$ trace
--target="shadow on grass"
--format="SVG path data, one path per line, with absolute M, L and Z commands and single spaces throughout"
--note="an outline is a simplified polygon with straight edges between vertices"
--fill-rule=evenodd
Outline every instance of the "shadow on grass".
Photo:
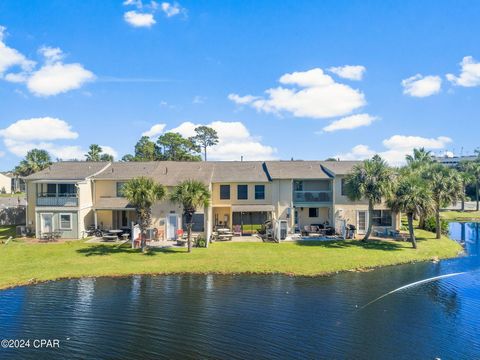
M 344 248 L 351 248 L 360 247 L 366 249 L 380 250 L 387 251 L 396 251 L 406 248 L 402 244 L 397 242 L 391 241 L 369 240 L 365 242 L 358 240 L 350 240 L 328 241 L 322 241 L 306 240 L 304 241 L 298 241 L 296 245 L 303 246 L 312 246 L 328 248 L 335 248 L 339 249 Z
M 124 244 L 120 246 L 109 245 L 101 244 L 88 246 L 75 251 L 86 256 L 105 256 L 114 254 L 125 253 L 136 254 L 134 253 L 140 254 L 142 253 L 141 249 L 132 249 L 129 244 Z M 148 248 L 144 255 L 147 256 L 153 256 L 159 253 L 166 254 L 181 253 L 183 252 L 172 248 Z

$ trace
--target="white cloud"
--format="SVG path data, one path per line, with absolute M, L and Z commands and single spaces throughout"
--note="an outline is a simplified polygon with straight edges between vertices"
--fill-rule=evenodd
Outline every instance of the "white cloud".
M 259 99 L 259 97 L 250 95 L 242 96 L 237 95 L 239 94 L 233 94 L 233 93 L 228 95 L 228 99 L 240 105 L 244 105 L 252 103 L 253 101 Z
M 156 23 L 155 18 L 154 20 L 153 14 L 147 13 L 141 13 L 133 10 L 124 13 L 124 20 L 131 25 L 135 27 L 150 27 Z
M 86 82 L 94 80 L 95 77 L 93 73 L 85 69 L 82 65 L 77 63 L 71 64 L 64 64 L 60 62 L 57 63 L 45 65 L 35 72 L 27 79 L 27 87 L 35 96 L 51 96 L 77 89 L 84 85 Z
M 334 121 L 322 129 L 326 132 L 331 132 L 341 130 L 348 130 L 353 129 L 364 126 L 368 126 L 378 118 L 367 114 L 356 114 Z
M 462 59 L 461 66 L 461 71 L 460 76 L 456 76 L 452 74 L 446 74 L 447 79 L 455 85 L 466 87 L 471 87 L 480 86 L 480 63 L 475 61 L 475 59 L 471 56 L 467 56 Z
M 3 41 L 5 28 L 0 26 L 0 77 L 3 77 L 7 81 L 15 83 L 26 83 L 27 87 L 34 95 L 41 96 L 48 96 L 55 95 L 79 88 L 85 83 L 94 79 L 94 74 L 78 63 L 68 64 L 63 63 L 64 54 L 60 48 L 48 47 L 44 46 L 39 49 L 39 53 L 44 57 L 44 65 L 35 71 L 35 62 L 28 60 L 21 54 L 17 50 L 7 47 Z M 15 66 L 19 66 L 21 70 L 16 72 L 11 72 L 3 76 L 4 72 Z
M 74 145 L 59 144 L 55 141 L 78 139 L 79 134 L 73 131 L 71 125 L 64 121 L 56 118 L 47 117 L 35 118 L 19 120 L 13 123 L 4 129 L 0 129 L 0 138 L 3 138 L 4 145 L 8 151 L 20 157 L 25 156 L 28 151 L 35 148 L 47 150 L 53 157 L 65 160 L 74 159 L 83 160 L 87 151 L 80 146 Z M 113 148 L 107 145 L 101 145 L 104 152 L 110 154 L 116 158 L 118 154 Z
M 195 95 L 192 101 L 193 104 L 203 104 L 205 102 L 206 98 L 206 97 L 201 96 L 197 95 L 196 97 Z
M 416 74 L 416 75 L 406 79 L 402 80 L 401 84 L 404 88 L 403 93 L 415 97 L 425 97 L 433 95 L 439 93 L 441 89 L 441 85 L 442 81 L 439 76 L 423 76 L 420 74 Z
M 79 134 L 71 130 L 71 126 L 66 122 L 57 118 L 44 117 L 40 118 L 23 119 L 17 121 L 6 128 L 0 130 L 0 137 L 19 141 L 42 140 L 73 139 L 76 139 Z
M 208 150 L 208 160 L 240 160 L 241 156 L 246 160 L 261 160 L 274 159 L 277 151 L 274 147 L 262 144 L 260 138 L 252 136 L 244 124 L 240 122 L 235 122 L 215 121 L 209 124 L 195 124 L 191 122 L 185 122 L 176 127 L 167 131 L 172 132 L 177 132 L 186 137 L 195 136 L 194 130 L 197 126 L 204 125 L 211 127 L 217 131 L 219 138 L 219 143 Z
M 5 26 L 0 26 L 0 78 L 3 77 L 4 73 L 8 70 L 13 67 L 19 67 L 23 71 L 28 71 L 32 69 L 35 64 L 35 62 L 28 60 L 25 56 L 15 49 L 8 47 L 4 41 L 6 30 Z
M 161 4 L 161 8 L 167 17 L 171 17 L 177 15 L 178 15 L 184 11 L 179 4 L 175 2 L 175 3 L 164 2 Z
M 4 157 L 5 156 L 5 152 L 1 151 L 0 152 L 0 157 Z
M 103 153 L 108 154 L 114 157 L 114 159 L 117 159 L 118 157 L 118 153 L 115 149 L 110 146 L 106 145 L 100 145 L 100 146 L 102 149 Z M 84 151 L 83 154 L 87 153 L 87 151 Z
M 362 80 L 364 74 L 366 70 L 367 69 L 363 66 L 359 65 L 344 65 L 346 66 L 334 67 L 330 67 L 328 70 L 333 73 L 334 73 L 340 77 L 343 78 L 351 80 L 358 80 L 356 81 Z
M 142 133 L 142 137 L 143 136 L 153 137 L 158 136 L 163 133 L 164 128 L 165 130 L 166 124 L 162 124 L 160 123 L 152 126 L 149 130 Z
M 296 86 L 291 88 L 281 87 L 271 88 L 266 90 L 267 97 L 259 97 L 250 95 L 242 96 L 235 94 L 231 94 L 227 97 L 238 104 L 251 106 L 259 111 L 270 113 L 290 112 L 297 117 L 326 118 L 346 115 L 359 108 L 363 107 L 366 103 L 364 95 L 361 91 L 354 89 L 347 85 L 335 82 L 332 77 L 324 73 L 322 69 L 317 68 L 302 72 L 296 72 L 285 74 L 279 79 L 280 84 Z
M 411 136 L 395 135 L 387 139 L 383 140 L 382 144 L 386 149 L 382 151 L 376 151 L 370 148 L 366 145 L 358 145 L 352 148 L 350 152 L 335 155 L 336 158 L 340 158 L 342 160 L 363 160 L 371 157 L 375 154 L 379 154 L 392 165 L 396 166 L 404 164 L 406 155 L 411 153 L 413 149 L 423 147 L 429 150 L 440 150 L 445 148 L 448 144 L 452 142 L 452 139 L 442 136 L 435 138 L 426 138 L 418 136 Z

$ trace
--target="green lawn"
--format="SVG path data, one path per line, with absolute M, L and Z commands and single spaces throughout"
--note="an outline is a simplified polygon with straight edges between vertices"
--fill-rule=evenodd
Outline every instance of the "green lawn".
M 0 245 L 0 288 L 60 278 L 72 278 L 88 276 L 143 274 L 202 273 L 236 274 L 243 273 L 276 273 L 313 276 L 348 270 L 356 270 L 417 261 L 454 257 L 461 251 L 461 247 L 455 242 L 447 238 L 439 240 L 433 239 L 433 234 L 418 229 L 419 248 L 414 251 L 409 243 L 388 241 L 371 241 L 365 244 L 358 241 L 307 242 L 291 243 L 214 243 L 207 249 L 194 248 L 191 254 L 186 253 L 186 249 L 174 249 L 154 250 L 146 254 L 130 249 L 127 245 L 120 247 L 108 244 L 87 244 L 80 240 L 63 243 L 35 244 L 13 241 L 6 245 Z
M 3 241 L 9 238 L 10 236 L 15 237 L 16 235 L 16 227 L 14 226 L 0 226 L 0 243 L 3 239 Z
M 441 212 L 441 217 L 446 220 L 449 221 L 458 221 L 462 222 L 473 221 L 480 221 L 480 211 L 467 211 L 463 212 L 459 211 L 443 211 L 445 212 Z
M 0 193 L 0 197 L 13 197 L 17 198 L 18 197 L 22 198 L 25 197 L 25 193 L 16 193 L 4 194 Z

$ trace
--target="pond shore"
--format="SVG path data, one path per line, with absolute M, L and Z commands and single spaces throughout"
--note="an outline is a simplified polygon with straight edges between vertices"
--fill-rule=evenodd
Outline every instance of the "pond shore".
M 371 240 L 366 243 L 355 240 L 333 241 L 310 241 L 291 243 L 214 243 L 207 249 L 195 247 L 190 255 L 182 248 L 153 249 L 144 254 L 139 250 L 132 249 L 127 245 L 120 246 L 109 244 L 88 244 L 82 240 L 59 243 L 35 244 L 13 240 L 8 245 L 0 245 L 0 261 L 2 268 L 0 275 L 0 289 L 59 279 L 87 277 L 122 276 L 146 274 L 164 275 L 169 274 L 283 274 L 289 276 L 320 276 L 345 271 L 362 271 L 379 267 L 422 261 L 427 261 L 457 257 L 462 251 L 462 247 L 456 242 L 444 236 L 439 240 L 434 239 L 434 234 L 421 230 L 417 230 L 418 250 L 412 249 L 410 243 L 385 240 Z
M 441 218 L 447 221 L 452 222 L 480 222 L 480 211 L 444 211 L 442 212 L 441 213 Z

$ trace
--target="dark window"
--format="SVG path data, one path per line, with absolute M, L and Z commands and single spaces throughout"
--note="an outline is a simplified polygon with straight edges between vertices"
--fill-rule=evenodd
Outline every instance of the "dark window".
M 75 195 L 75 185 L 73 184 L 59 184 L 58 186 L 59 196 L 71 196 Z
M 343 178 L 341 180 L 341 194 L 342 196 L 346 196 L 346 180 L 347 179 Z
M 237 199 L 240 200 L 247 200 L 248 198 L 248 185 L 237 185 Z
M 265 185 L 255 185 L 255 200 L 264 200 L 265 198 Z
M 294 181 L 294 191 L 303 191 L 303 181 Z
M 124 197 L 123 191 L 123 187 L 125 184 L 125 182 L 117 182 L 116 185 L 116 196 L 119 197 Z
M 230 185 L 220 185 L 220 199 L 223 200 L 229 200 L 230 198 Z
M 309 216 L 310 218 L 314 217 L 318 217 L 319 215 L 319 209 L 317 208 L 309 208 Z
M 392 212 L 389 210 L 374 210 L 372 220 L 372 224 L 375 226 L 391 226 L 392 224 Z
M 47 192 L 46 196 L 53 197 L 51 196 L 56 196 L 57 189 L 57 185 L 55 184 L 47 184 Z

